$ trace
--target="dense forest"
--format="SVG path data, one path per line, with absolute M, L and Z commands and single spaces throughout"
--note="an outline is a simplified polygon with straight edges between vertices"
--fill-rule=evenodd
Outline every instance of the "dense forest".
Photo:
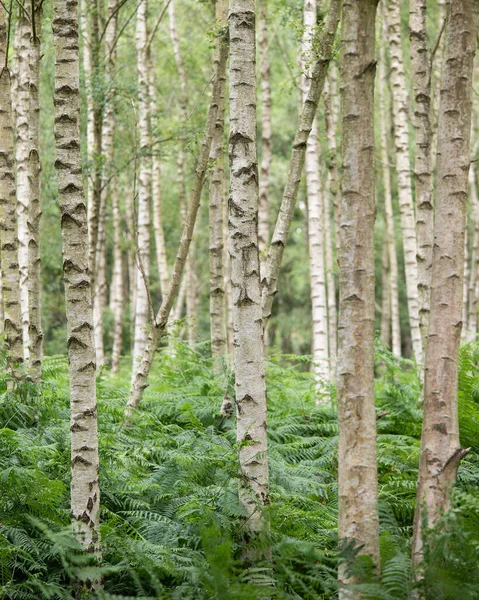
M 0 598 L 8 600 L 140 599 L 225 600 L 479 600 L 479 189 L 477 180 L 479 137 L 479 0 L 30 0 L 0 0 Z

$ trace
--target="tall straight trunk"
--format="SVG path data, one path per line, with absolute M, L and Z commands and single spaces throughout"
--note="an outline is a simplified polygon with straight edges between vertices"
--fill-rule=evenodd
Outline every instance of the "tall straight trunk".
M 415 157 L 414 173 L 415 177 L 415 192 L 417 251 L 418 291 L 420 328 L 423 348 L 425 350 L 425 340 L 427 335 L 429 308 L 432 259 L 433 229 L 433 199 L 431 129 L 431 67 L 428 49 L 426 20 L 427 4 L 426 0 L 410 0 L 409 17 L 412 76 L 414 99 Z
M 386 236 L 385 245 L 388 251 L 389 275 L 388 284 L 390 288 L 391 320 L 391 350 L 397 356 L 401 356 L 401 338 L 398 283 L 399 279 L 397 253 L 396 252 L 394 218 L 393 210 L 391 173 L 388 148 L 388 138 L 387 125 L 390 113 L 386 101 L 386 92 L 388 88 L 385 49 L 381 44 L 380 53 L 378 87 L 378 96 L 380 115 L 380 151 L 381 171 L 384 194 L 384 209 L 386 225 Z
M 417 247 L 410 160 L 409 155 L 409 142 L 408 119 L 409 104 L 404 67 L 401 33 L 400 6 L 399 0 L 390 0 L 388 5 L 387 22 L 391 63 L 390 81 L 392 88 L 392 98 L 397 179 L 399 204 L 400 208 L 403 240 L 408 311 L 414 357 L 420 366 L 423 362 L 423 354 L 421 334 L 419 324 L 418 268 L 416 255 Z
M 330 188 L 333 198 L 334 217 L 335 229 L 335 243 L 337 258 L 339 254 L 340 237 L 339 233 L 340 229 L 340 200 L 341 196 L 340 189 L 340 177 L 338 163 L 338 153 L 335 136 L 339 128 L 340 96 L 338 81 L 338 70 L 336 64 L 332 61 L 328 75 L 327 84 L 328 98 L 325 102 L 325 115 L 327 126 L 328 145 L 330 149 L 329 168 L 330 174 L 328 178 L 330 182 Z
M 361 553 L 370 555 L 379 569 L 379 527 L 377 510 L 378 490 L 376 447 L 376 419 L 374 401 L 374 223 L 376 214 L 374 164 L 374 101 L 376 0 L 359 0 L 355 2 L 345 1 L 343 8 L 341 49 L 341 103 L 343 172 L 341 209 L 339 279 L 340 291 L 339 316 L 338 393 L 339 449 L 339 540 L 354 543 Z M 347 574 L 347 565 L 341 565 L 339 573 L 340 585 L 355 582 L 355 578 Z M 359 593 L 345 595 L 343 590 L 339 598 L 360 598 Z
M 323 200 L 321 196 L 321 187 L 319 167 L 319 148 L 317 119 L 314 119 L 310 133 L 308 137 L 305 160 L 305 168 L 308 210 L 308 230 L 311 288 L 312 314 L 312 354 L 316 383 L 320 384 L 328 378 L 329 369 L 327 309 L 324 262 L 324 229 Z M 307 66 L 311 62 L 316 25 L 316 0 L 305 0 L 304 4 L 303 21 L 304 29 L 301 60 L 303 73 L 301 83 L 302 99 L 303 105 L 308 95 L 310 86 L 310 74 Z
M 40 246 L 41 194 L 39 142 L 40 122 L 40 105 L 39 101 L 40 83 L 42 4 L 38 4 L 34 9 L 32 20 L 30 75 L 29 139 L 29 164 L 30 206 L 28 218 L 28 230 L 29 234 L 28 249 L 28 305 L 29 327 L 28 335 L 29 345 L 29 358 L 30 376 L 34 382 L 39 382 L 41 378 L 43 353 L 43 334 L 41 316 L 41 269 Z
M 1 268 L 0 269 L 0 335 L 4 335 L 4 306 L 3 287 L 3 283 L 2 285 L 3 280 Z M 0 244 L 1 242 L 1 237 L 0 239 Z M 0 262 L 1 264 L 1 259 Z
M 216 123 L 210 157 L 214 165 L 211 177 L 210 188 L 209 223 L 209 254 L 210 276 L 210 315 L 211 347 L 212 355 L 215 360 L 215 367 L 218 372 L 222 371 L 220 359 L 227 354 L 226 307 L 224 262 L 225 264 L 224 229 L 224 216 L 226 197 L 224 159 L 225 99 L 226 72 L 224 78 L 219 82 L 221 86 Z M 227 23 L 228 9 L 228 0 L 217 0 L 216 5 L 216 20 L 220 25 L 221 29 L 219 35 L 224 35 L 224 29 Z M 216 42 L 214 61 L 218 62 L 220 58 L 220 48 L 221 40 Z
M 467 336 L 467 329 L 468 325 L 467 321 L 468 311 L 468 283 L 470 276 L 470 267 L 469 244 L 469 232 L 467 226 L 467 216 L 466 219 L 466 225 L 464 239 L 464 264 L 463 291 L 462 327 L 461 330 L 461 340 L 465 341 Z
M 16 77 L 15 104 L 14 118 L 15 135 L 16 183 L 17 205 L 18 261 L 20 276 L 20 300 L 22 317 L 24 357 L 28 363 L 29 350 L 28 331 L 29 327 L 28 298 L 28 247 L 29 243 L 28 220 L 30 208 L 29 149 L 29 128 L 30 80 L 31 46 L 30 42 L 31 34 L 30 16 L 20 7 L 16 25 L 14 45 Z
M 342 0 L 331 0 L 324 29 L 318 42 L 317 58 L 311 72 L 311 77 L 309 93 L 304 103 L 295 137 L 291 154 L 289 169 L 278 216 L 271 241 L 261 274 L 262 292 L 263 324 L 265 328 L 270 315 L 274 296 L 277 290 L 277 282 L 283 254 L 294 213 L 302 173 L 305 161 L 308 140 L 316 114 L 319 101 L 324 85 L 329 64 L 333 56 L 335 38 L 341 10 Z
M 240 477 L 239 482 L 239 497 L 247 516 L 246 526 L 249 531 L 258 532 L 266 527 L 261 507 L 269 503 L 269 490 L 267 444 L 266 390 L 264 377 L 263 334 L 257 229 L 258 225 L 258 166 L 256 148 L 255 4 L 255 0 L 231 0 L 229 16 L 230 34 L 230 145 L 229 247 L 231 259 L 231 276 L 233 293 L 234 350 L 236 409 L 236 437 L 239 448 Z
M 0 129 L 1 133 L 0 170 L 0 248 L 3 300 L 4 318 L 3 328 L 7 349 L 7 368 L 10 376 L 16 379 L 20 379 L 23 360 L 23 339 L 22 316 L 20 301 L 20 277 L 18 259 L 18 241 L 16 207 L 15 168 L 11 83 L 10 71 L 6 66 L 7 33 L 4 6 L 0 5 L 0 62 L 2 69 L 0 73 Z
M 137 291 L 136 284 L 136 233 L 135 212 L 134 207 L 136 200 L 132 189 L 126 189 L 124 194 L 125 204 L 125 217 L 127 229 L 127 239 L 128 243 L 127 250 L 128 278 L 128 284 L 129 288 L 128 293 L 130 319 L 133 331 L 136 309 L 136 295 Z
M 458 357 L 462 322 L 462 307 L 464 264 L 464 241 L 467 213 L 468 172 L 470 164 L 471 103 L 473 66 L 478 25 L 478 5 L 476 0 L 456 0 L 449 4 L 449 11 L 445 32 L 445 57 L 442 75 L 438 133 L 437 179 L 431 300 L 425 371 L 424 411 L 413 540 L 413 563 L 418 566 L 423 556 L 423 521 L 425 517 L 428 526 L 433 526 L 442 512 L 450 507 L 450 494 L 461 458 L 469 451 L 460 448 L 457 400 Z
M 267 248 L 269 241 L 269 202 L 272 156 L 271 100 L 270 67 L 268 29 L 268 0 L 260 0 L 259 39 L 259 67 L 261 86 L 262 117 L 261 142 L 262 155 L 260 172 L 259 189 L 258 230 L 259 252 L 263 253 Z
M 144 391 L 148 384 L 148 377 L 151 369 L 153 358 L 159 342 L 165 333 L 171 311 L 179 290 L 185 265 L 193 234 L 205 176 L 208 165 L 220 98 L 220 88 L 226 68 L 227 52 L 225 45 L 221 44 L 220 60 L 214 65 L 213 82 L 213 91 L 208 113 L 203 142 L 201 147 L 195 172 L 190 202 L 188 207 L 188 211 L 184 220 L 181 238 L 174 263 L 168 288 L 164 296 L 159 310 L 155 318 L 137 371 L 133 381 L 126 411 L 126 417 L 138 406 Z
M 157 264 L 159 275 L 160 290 L 162 295 L 166 293 L 169 280 L 169 275 L 164 235 L 162 215 L 161 163 L 158 152 L 154 150 L 152 158 L 152 194 L 153 224 Z M 155 65 L 149 52 L 148 61 L 148 75 L 151 128 L 152 139 L 154 139 L 158 122 L 157 92 L 155 70 Z
M 124 295 L 123 272 L 122 241 L 122 234 L 119 195 L 119 191 L 115 185 L 111 192 L 112 209 L 113 231 L 113 265 L 112 288 L 112 309 L 114 321 L 113 330 L 112 365 L 112 369 L 113 373 L 118 373 L 122 346 L 123 326 L 123 305 Z
M 228 349 L 229 356 L 232 357 L 234 349 L 234 336 L 233 313 L 233 295 L 231 279 L 231 258 L 228 248 L 225 253 L 225 261 L 224 268 L 226 305 L 227 315 L 227 327 Z M 228 203 L 225 201 L 224 208 L 224 217 L 223 236 L 224 244 L 228 247 L 228 237 L 229 233 L 228 229 Z
M 391 280 L 389 257 L 387 243 L 384 242 L 382 256 L 382 268 L 381 289 L 382 293 L 381 310 L 381 314 L 380 337 L 381 341 L 386 347 L 390 347 L 391 337 Z
M 447 0 L 437 0 L 437 9 L 436 38 L 435 43 L 436 47 L 434 56 L 432 57 L 431 74 L 432 79 L 431 86 L 432 97 L 431 108 L 432 112 L 431 116 L 432 136 L 431 140 L 433 163 L 433 172 L 436 172 L 437 136 L 439 112 L 441 78 L 445 54 L 445 43 L 444 26 L 446 21 L 447 11 Z
M 469 192 L 474 220 L 474 226 L 472 256 L 470 275 L 468 283 L 468 299 L 467 320 L 464 322 L 467 323 L 467 332 L 466 339 L 470 342 L 475 340 L 477 335 L 477 321 L 478 299 L 477 293 L 479 273 L 479 201 L 477 189 L 476 172 L 472 162 L 469 172 Z
M 198 282 L 196 272 L 196 266 L 194 261 L 195 247 L 195 240 L 193 237 L 186 262 L 185 278 L 187 283 L 185 292 L 186 298 L 187 332 L 188 341 L 190 345 L 196 342 L 197 329 L 198 289 Z
M 54 97 L 56 156 L 55 166 L 57 175 L 62 234 L 63 268 L 65 288 L 70 386 L 71 428 L 71 517 L 75 533 L 82 547 L 90 553 L 99 553 L 99 515 L 100 501 L 96 389 L 96 367 L 93 328 L 92 294 L 90 278 L 87 215 L 83 189 L 80 149 L 80 114 L 77 0 L 55 0 L 53 11 L 53 31 L 55 50 L 55 80 Z M 100 586 L 99 582 L 87 580 L 84 584 L 94 590 Z
M 330 203 L 331 197 L 333 201 L 333 209 L 335 214 L 340 195 L 339 176 L 337 161 L 337 154 L 336 133 L 338 120 L 334 105 L 338 100 L 333 96 L 338 92 L 331 77 L 326 80 L 324 95 L 324 108 L 326 131 L 328 142 L 329 155 L 326 187 L 323 191 L 323 198 L 325 259 L 327 290 L 328 338 L 329 358 L 331 373 L 334 374 L 337 354 L 337 317 L 335 265 L 333 258 L 333 242 Z M 336 238 L 339 239 L 339 227 L 336 231 Z
M 148 335 L 147 328 L 150 311 L 148 300 L 148 294 L 150 259 L 150 224 L 151 182 L 150 133 L 148 87 L 148 57 L 147 46 L 148 42 L 147 21 L 148 4 L 147 0 L 139 0 L 136 29 L 137 70 L 138 76 L 138 111 L 139 143 L 141 155 L 139 160 L 138 213 L 136 243 L 136 260 L 137 264 L 136 275 L 136 309 L 135 314 L 132 374 L 133 379 L 146 345 Z

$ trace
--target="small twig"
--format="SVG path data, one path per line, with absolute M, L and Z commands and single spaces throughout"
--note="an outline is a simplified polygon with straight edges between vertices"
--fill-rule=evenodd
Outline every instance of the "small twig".
M 121 8 L 125 5 L 128 0 L 122 0 L 112 12 L 108 17 L 106 22 L 103 28 L 103 30 L 100 36 L 98 44 L 99 43 L 100 45 L 106 33 L 107 28 L 109 24 L 113 17 L 115 17 L 119 12 Z
M 430 59 L 430 61 L 431 69 L 433 64 L 436 53 L 439 47 L 442 36 L 445 29 L 446 22 L 448 17 L 447 13 L 444 19 L 435 44 L 431 52 Z
M 167 0 L 166 4 L 162 10 L 157 21 L 150 34 L 148 41 L 147 42 L 146 49 L 147 53 L 149 49 L 153 40 L 155 34 L 172 0 Z

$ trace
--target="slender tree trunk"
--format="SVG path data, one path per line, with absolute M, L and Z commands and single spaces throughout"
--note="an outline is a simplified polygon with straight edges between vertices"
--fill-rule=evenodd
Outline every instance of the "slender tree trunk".
M 30 375 L 33 381 L 38 383 L 41 379 L 43 352 L 43 336 L 41 316 L 41 268 L 40 245 L 41 195 L 39 142 L 40 130 L 40 106 L 39 99 L 40 85 L 41 47 L 42 5 L 38 4 L 33 13 L 32 23 L 30 75 L 29 138 L 29 166 L 30 205 L 28 219 L 28 230 L 29 234 L 28 247 L 28 308 L 29 328 L 28 332 L 29 348 L 29 359 Z
M 312 69 L 310 87 L 307 99 L 304 104 L 293 144 L 288 175 L 278 216 L 261 277 L 262 286 L 263 325 L 265 327 L 270 316 L 274 296 L 277 290 L 277 281 L 283 254 L 289 230 L 293 217 L 306 154 L 308 140 L 316 114 L 319 101 L 324 85 L 329 64 L 332 58 L 334 42 L 341 9 L 342 0 L 331 0 L 324 30 L 318 43 L 317 59 Z
M 86 551 L 99 554 L 99 516 L 100 498 L 96 390 L 96 368 L 93 332 L 93 317 L 89 262 L 87 215 L 83 192 L 80 150 L 80 114 L 77 0 L 56 0 L 54 4 L 53 27 L 55 50 L 55 78 L 54 101 L 55 113 L 56 167 L 61 218 L 68 344 L 71 414 L 71 516 L 77 538 Z M 93 590 L 98 589 L 100 582 L 88 580 L 85 585 Z
M 266 392 L 264 375 L 263 336 L 257 228 L 258 224 L 258 166 L 256 150 L 256 86 L 255 63 L 255 0 L 231 0 L 229 16 L 230 38 L 230 147 L 229 247 L 231 259 L 233 298 L 235 388 L 236 396 L 236 435 L 239 448 L 240 475 L 239 482 L 239 497 L 247 516 L 246 526 L 249 531 L 256 532 L 263 530 L 266 526 L 261 508 L 269 503 L 267 440 Z
M 427 334 L 432 266 L 433 223 L 431 124 L 430 120 L 431 110 L 431 67 L 428 49 L 426 20 L 427 4 L 426 0 L 411 0 L 409 10 L 410 43 L 414 97 L 415 157 L 415 190 L 417 253 L 419 315 L 422 344 L 424 349 Z
M 399 278 L 397 254 L 396 252 L 394 218 L 392 199 L 392 193 L 391 170 L 389 164 L 388 139 L 387 127 L 389 111 L 386 102 L 386 92 L 388 88 L 385 49 L 381 44 L 380 53 L 378 87 L 378 95 L 380 115 L 380 151 L 381 171 L 384 193 L 384 207 L 386 226 L 386 236 L 385 245 L 388 249 L 389 279 L 391 311 L 391 350 L 397 356 L 401 356 L 401 339 L 398 282 Z
M 336 141 L 337 117 L 334 113 L 333 105 L 337 99 L 333 96 L 338 91 L 331 83 L 331 76 L 326 82 L 324 94 L 324 108 L 329 154 L 326 189 L 323 190 L 324 234 L 327 293 L 328 319 L 328 334 L 329 356 L 331 374 L 335 373 L 337 350 L 337 315 L 335 270 L 333 256 L 333 245 L 331 219 L 330 202 L 331 196 L 333 200 L 334 213 L 336 213 L 336 206 L 339 201 L 340 192 L 339 185 L 339 176 L 337 162 L 337 146 Z M 339 227 L 336 231 L 336 239 L 339 240 Z
M 269 195 L 271 174 L 272 154 L 271 104 L 270 67 L 268 29 L 268 0 L 260 0 L 259 36 L 259 53 L 260 63 L 259 67 L 261 86 L 262 120 L 261 140 L 262 156 L 260 173 L 259 188 L 258 231 L 259 250 L 261 255 L 267 248 L 269 241 Z
M 343 172 L 342 183 L 339 278 L 340 284 L 338 378 L 339 462 L 339 539 L 343 542 L 353 542 L 360 552 L 371 556 L 376 567 L 379 568 L 379 527 L 377 509 L 378 489 L 376 449 L 376 419 L 374 401 L 374 225 L 375 219 L 374 130 L 375 24 L 376 0 L 360 0 L 353 2 L 346 0 L 343 7 L 341 51 L 341 100 Z M 347 575 L 347 565 L 341 565 L 339 573 L 340 585 L 355 582 L 355 578 Z M 340 598 L 360 598 L 358 591 L 347 595 L 342 591 Z
M 201 147 L 195 172 L 191 198 L 183 226 L 182 234 L 173 268 L 169 285 L 153 324 L 142 358 L 132 384 L 126 412 L 127 418 L 138 405 L 146 386 L 154 355 L 159 342 L 165 333 L 172 307 L 178 293 L 193 233 L 200 201 L 206 170 L 208 165 L 220 98 L 220 88 L 226 68 L 227 50 L 222 43 L 220 59 L 214 69 L 212 97 L 208 113 L 203 142 Z
M 419 324 L 418 269 L 416 256 L 417 252 L 416 229 L 414 213 L 409 146 L 408 115 L 409 107 L 402 49 L 401 34 L 400 5 L 399 0 L 390 0 L 388 5 L 387 24 L 391 63 L 390 81 L 392 88 L 392 98 L 397 179 L 403 238 L 407 296 L 410 327 L 414 357 L 420 366 L 423 362 L 423 355 L 421 334 Z
M 319 150 L 317 119 L 314 119 L 308 139 L 305 160 L 305 166 L 308 212 L 308 231 L 310 266 L 312 313 L 312 354 L 316 384 L 320 386 L 328 378 L 329 370 L 327 309 L 324 262 L 324 219 L 318 156 Z M 303 105 L 308 95 L 310 86 L 310 75 L 308 68 L 312 58 L 316 24 L 316 0 L 305 0 L 304 4 L 303 21 L 304 29 L 301 60 L 303 73 L 301 83 L 302 99 Z
M 380 338 L 385 347 L 390 347 L 391 341 L 391 276 L 387 243 L 384 243 L 382 257 L 382 271 L 381 288 L 382 292 L 381 313 L 381 319 Z
M 134 323 L 136 311 L 136 295 L 137 291 L 136 284 L 136 246 L 136 230 L 134 206 L 136 202 L 136 197 L 134 197 L 134 193 L 131 189 L 127 189 L 124 196 L 125 200 L 125 213 L 127 229 L 127 236 L 128 244 L 127 255 L 128 273 L 129 295 L 128 293 L 130 318 L 131 323 L 134 328 Z
M 432 60 L 431 70 L 432 82 L 431 88 L 432 94 L 432 112 L 431 116 L 432 134 L 431 141 L 433 164 L 433 172 L 436 172 L 437 136 L 439 112 L 440 92 L 441 78 L 445 53 L 445 41 L 444 28 L 446 20 L 447 6 L 447 0 L 437 0 L 437 14 L 436 33 L 437 39 L 435 40 L 436 50 Z
M 338 83 L 338 76 L 337 67 L 333 60 L 331 64 L 327 80 L 328 100 L 325 99 L 325 115 L 327 126 L 328 145 L 330 149 L 329 168 L 330 173 L 329 178 L 330 184 L 330 188 L 333 198 L 334 217 L 335 229 L 335 242 L 337 259 L 339 257 L 340 237 L 340 203 L 341 199 L 340 184 L 340 173 L 338 165 L 338 153 L 335 135 L 339 129 L 340 95 Z
M 29 318 L 28 281 L 29 277 L 28 260 L 28 247 L 29 243 L 28 220 L 30 209 L 29 148 L 29 126 L 30 86 L 30 65 L 32 60 L 30 39 L 31 35 L 31 29 L 30 16 L 20 7 L 16 25 L 14 45 L 16 77 L 14 122 L 15 128 L 15 143 L 17 212 L 18 250 L 18 264 L 20 276 L 20 300 L 22 319 L 24 355 L 25 361 L 29 362 L 29 342 L 28 338 Z
M 226 73 L 224 73 L 224 79 L 219 82 L 221 86 L 217 117 L 211 151 L 211 159 L 214 164 L 210 185 L 210 206 L 209 221 L 210 245 L 209 249 L 210 271 L 210 314 L 211 346 L 212 354 L 217 372 L 222 372 L 221 360 L 227 353 L 226 308 L 224 263 L 225 263 L 225 252 L 223 232 L 224 228 L 224 214 L 226 199 L 224 159 L 225 97 Z M 219 36 L 224 36 L 227 31 L 228 0 L 216 0 L 216 20 L 220 25 Z M 214 61 L 218 62 L 220 58 L 220 49 L 221 39 L 216 42 Z
M 0 63 L 2 67 L 0 74 L 0 134 L 0 247 L 4 317 L 4 325 L 3 329 L 7 348 L 7 368 L 10 376 L 14 379 L 20 379 L 22 374 L 20 368 L 23 362 L 23 341 L 22 314 L 20 302 L 20 276 L 18 260 L 18 241 L 16 207 L 15 168 L 11 83 L 10 71 L 6 65 L 6 55 L 7 37 L 4 5 L 0 5 Z
M 468 326 L 467 317 L 468 319 L 468 284 L 470 276 L 469 245 L 469 234 L 467 226 L 467 215 L 466 217 L 466 225 L 464 239 L 464 261 L 463 292 L 462 296 L 463 300 L 462 319 L 461 338 L 462 341 L 466 341 Z
M 196 341 L 197 329 L 198 286 L 196 271 L 196 267 L 194 261 L 195 240 L 193 237 L 190 247 L 186 262 L 185 276 L 187 284 L 185 292 L 186 300 L 187 330 L 188 341 L 190 345 L 194 344 Z
M 111 190 L 112 207 L 113 229 L 113 274 L 112 297 L 112 308 L 114 320 L 113 331 L 112 368 L 113 373 L 118 373 L 122 346 L 123 324 L 123 302 L 124 296 L 123 273 L 122 242 L 122 235 L 121 220 L 119 200 L 119 191 L 115 185 Z
M 0 335 L 4 335 L 4 321 L 5 317 L 4 310 L 4 306 L 3 285 L 3 278 L 1 268 L 0 270 Z M 1 237 L 0 239 L 0 244 L 1 242 Z M 1 264 L 1 259 L 0 262 Z
M 147 23 L 147 0 L 140 0 L 137 13 L 136 40 L 138 79 L 138 108 L 139 142 L 141 155 L 139 162 L 138 207 L 138 220 L 136 242 L 137 249 L 136 290 L 136 305 L 134 331 L 132 378 L 134 378 L 142 355 L 146 345 L 148 335 L 147 326 L 149 321 L 150 309 L 148 301 L 148 294 L 150 259 L 150 221 L 151 187 L 150 129 L 149 118 L 148 79 L 148 57 L 147 46 L 148 42 Z
M 464 238 L 466 225 L 468 173 L 470 163 L 471 101 L 473 68 L 478 22 L 478 6 L 476 0 L 457 0 L 451 2 L 445 32 L 445 56 L 442 78 L 438 137 L 436 202 L 430 312 L 425 371 L 424 412 L 413 541 L 413 563 L 418 566 L 423 556 L 423 518 L 426 517 L 428 527 L 434 525 L 440 514 L 450 506 L 450 494 L 460 461 L 468 451 L 460 448 L 457 406 L 457 389 L 458 357 L 462 320 L 462 305 L 464 266 Z
M 160 291 L 163 296 L 166 292 L 169 280 L 169 275 L 166 252 L 162 216 L 161 164 L 158 152 L 154 150 L 152 158 L 152 193 L 153 223 L 157 264 L 159 275 Z M 150 52 L 148 58 L 150 115 L 152 130 L 152 140 L 156 134 L 156 128 L 158 124 L 157 90 L 155 72 L 155 67 Z
M 228 247 L 225 254 L 225 264 L 224 269 L 226 302 L 227 314 L 227 322 L 228 352 L 230 357 L 233 357 L 234 347 L 234 336 L 233 313 L 233 295 L 231 279 L 231 259 Z M 224 244 L 228 246 L 228 237 L 229 233 L 228 228 L 228 205 L 225 201 L 224 210 L 224 225 L 223 236 Z

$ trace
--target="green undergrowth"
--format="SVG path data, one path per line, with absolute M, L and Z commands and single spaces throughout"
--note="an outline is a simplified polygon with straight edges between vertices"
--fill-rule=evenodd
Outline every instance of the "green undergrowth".
M 291 356 L 270 356 L 267 366 L 269 452 L 271 503 L 267 510 L 271 528 L 272 562 L 247 564 L 242 559 L 246 537 L 245 520 L 237 498 L 237 453 L 233 420 L 218 415 L 226 391 L 232 394 L 232 373 L 215 377 L 206 344 L 191 348 L 179 341 L 159 353 L 141 406 L 127 425 L 123 420 L 129 381 L 129 361 L 125 358 L 118 378 L 105 369 L 98 378 L 102 517 L 102 565 L 96 566 L 79 551 L 69 531 L 69 418 L 67 365 L 65 357 L 45 357 L 41 392 L 26 382 L 14 393 L 8 392 L 5 377 L 0 380 L 0 598 L 15 599 L 73 598 L 70 580 L 100 573 L 105 583 L 100 598 L 244 599 L 267 598 L 331 599 L 336 597 L 337 548 L 337 426 L 334 389 L 325 387 L 319 395 L 306 368 L 308 358 Z M 356 562 L 364 570 L 363 597 L 371 599 L 408 599 L 414 591 L 409 561 L 421 425 L 420 386 L 414 367 L 378 347 L 376 389 L 382 569 L 382 583 L 375 580 L 364 557 Z M 431 531 L 424 574 L 425 596 L 435 600 L 479 598 L 477 552 L 479 548 L 479 383 L 477 346 L 467 346 L 461 351 L 459 389 L 462 444 L 473 448 L 460 468 L 453 509 L 445 518 L 440 533 Z

